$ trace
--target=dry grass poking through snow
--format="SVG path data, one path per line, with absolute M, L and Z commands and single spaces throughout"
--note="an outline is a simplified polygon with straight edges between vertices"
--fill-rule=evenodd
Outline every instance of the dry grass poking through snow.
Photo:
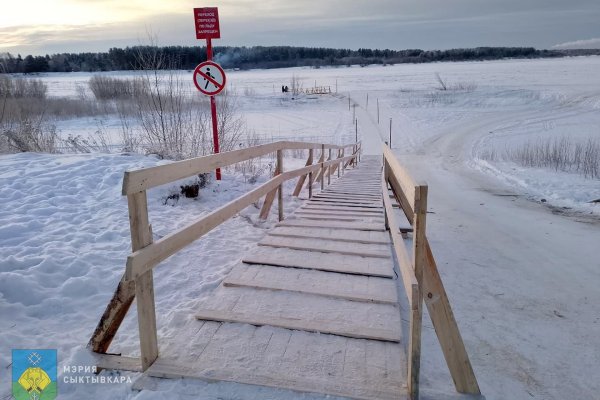
M 559 138 L 550 138 L 538 139 L 535 141 L 529 141 L 517 148 L 507 148 L 502 159 L 514 162 L 526 167 L 552 168 L 556 171 L 575 172 L 580 174 L 587 178 L 594 179 L 600 179 L 600 140 L 596 138 L 590 138 L 584 142 L 577 142 L 568 137 L 561 137 Z M 499 156 L 493 151 L 485 154 L 483 157 L 494 162 Z

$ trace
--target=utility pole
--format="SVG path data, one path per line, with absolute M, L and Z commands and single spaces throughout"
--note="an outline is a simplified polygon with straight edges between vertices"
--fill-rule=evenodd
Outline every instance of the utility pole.
M 358 129 L 357 118 L 355 121 L 355 143 L 358 143 Z

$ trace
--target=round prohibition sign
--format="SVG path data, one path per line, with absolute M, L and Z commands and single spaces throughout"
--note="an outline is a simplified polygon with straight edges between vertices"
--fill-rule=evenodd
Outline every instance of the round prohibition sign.
M 225 88 L 226 82 L 226 76 L 222 67 L 217 63 L 210 61 L 204 61 L 195 68 L 193 76 L 195 87 L 201 92 L 206 95 L 211 96 L 217 95 L 219 93 Z

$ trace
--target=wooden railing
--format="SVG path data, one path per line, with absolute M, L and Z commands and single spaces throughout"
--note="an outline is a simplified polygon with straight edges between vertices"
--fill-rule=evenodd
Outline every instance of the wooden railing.
M 348 165 L 356 163 L 360 159 L 361 143 L 344 146 L 325 144 L 294 142 L 277 142 L 244 149 L 187 160 L 125 173 L 122 192 L 128 199 L 130 226 L 133 252 L 127 259 L 125 272 L 89 343 L 91 350 L 98 353 L 105 353 L 136 296 L 137 304 L 142 370 L 146 370 L 158 358 L 158 346 L 154 297 L 153 270 L 158 264 L 201 237 L 265 195 L 265 200 L 260 214 L 261 218 L 266 218 L 276 195 L 278 194 L 278 219 L 283 220 L 283 183 L 289 179 L 300 178 L 293 194 L 297 197 L 307 177 L 310 197 L 315 182 L 319 181 L 322 189 L 331 179 L 331 175 L 337 170 L 339 176 Z M 148 213 L 146 191 L 154 187 L 276 152 L 277 162 L 274 177 L 247 193 L 180 229 L 168 234 L 154 243 Z M 289 171 L 283 171 L 283 152 L 287 150 L 308 150 L 309 156 L 305 167 Z M 314 149 L 321 150 L 318 163 L 313 163 Z
M 408 388 L 411 399 L 419 399 L 419 379 L 421 348 L 421 333 L 423 309 L 422 305 L 424 300 L 457 391 L 463 393 L 480 395 L 480 390 L 442 282 L 426 234 L 427 199 L 428 187 L 425 183 L 416 183 L 399 163 L 388 146 L 383 144 L 383 169 L 382 184 L 386 226 L 390 232 L 404 287 L 410 307 L 409 323 L 408 364 Z M 412 229 L 413 235 L 411 257 L 408 256 L 408 250 L 405 245 L 389 194 L 390 190 Z

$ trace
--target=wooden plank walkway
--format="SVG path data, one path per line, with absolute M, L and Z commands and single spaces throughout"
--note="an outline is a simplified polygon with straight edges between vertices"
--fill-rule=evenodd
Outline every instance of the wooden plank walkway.
M 362 399 L 407 399 L 406 380 L 406 360 L 402 332 L 396 275 L 394 271 L 390 238 L 385 229 L 381 190 L 381 161 L 379 157 L 365 158 L 357 168 L 347 171 L 343 177 L 309 200 L 292 215 L 269 231 L 256 248 L 251 250 L 195 312 L 197 326 L 186 326 L 192 351 L 183 353 L 173 348 L 165 349 L 164 354 L 178 354 L 177 360 L 160 357 L 146 372 L 146 376 L 174 378 L 186 377 L 237 382 Z

